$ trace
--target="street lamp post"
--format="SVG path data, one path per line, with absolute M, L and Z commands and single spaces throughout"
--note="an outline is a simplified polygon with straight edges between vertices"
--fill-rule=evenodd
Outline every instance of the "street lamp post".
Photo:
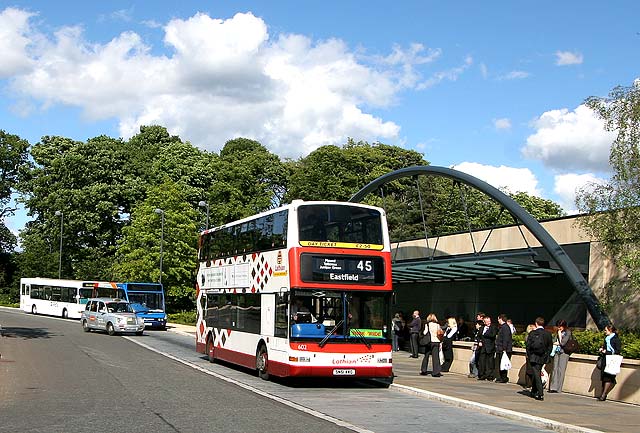
M 61 279 L 61 268 L 62 256 L 63 234 L 63 222 L 64 216 L 62 211 L 57 210 L 54 215 L 60 217 L 60 232 L 59 253 L 59 264 L 58 275 L 58 279 Z
M 164 221 L 165 217 L 164 212 L 162 209 L 156 208 L 155 213 L 159 214 L 161 217 L 161 233 L 160 254 L 160 262 L 159 266 L 160 272 L 159 283 L 162 284 L 162 280 L 163 260 L 163 249 L 164 227 Z
M 198 203 L 199 207 L 206 207 L 206 228 L 208 231 L 209 227 L 209 205 L 208 203 L 204 201 L 201 201 Z

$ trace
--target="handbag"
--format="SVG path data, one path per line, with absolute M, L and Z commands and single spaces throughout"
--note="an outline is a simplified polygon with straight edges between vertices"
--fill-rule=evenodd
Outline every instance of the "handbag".
M 442 341 L 444 337 L 444 331 L 440 328 L 438 328 L 437 333 L 437 337 L 439 341 Z
M 426 346 L 430 344 L 431 343 L 431 339 L 430 332 L 427 332 L 427 334 L 423 334 L 420 338 L 419 341 L 419 345 L 422 346 Z
M 597 360 L 596 363 L 596 368 L 600 370 L 603 370 L 605 366 L 605 356 L 601 354 L 602 355 L 599 355 Z
M 565 354 L 569 354 L 569 355 L 578 351 L 579 349 L 579 344 L 576 339 L 570 338 L 567 342 L 562 348 Z
M 506 371 L 511 369 L 512 368 L 512 364 L 506 352 L 503 352 L 500 362 L 500 370 L 502 371 Z
M 623 358 L 621 355 L 606 355 L 606 359 L 605 363 L 604 372 L 611 375 L 617 375 L 620 371 Z

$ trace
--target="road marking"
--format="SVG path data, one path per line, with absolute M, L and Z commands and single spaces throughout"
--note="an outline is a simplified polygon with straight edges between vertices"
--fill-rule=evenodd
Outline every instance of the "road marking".
M 373 431 L 365 429 L 336 418 L 274 395 L 259 389 L 214 372 L 199 366 L 193 363 L 157 349 L 128 336 L 121 337 L 126 339 L 140 346 L 192 368 L 204 373 L 240 387 L 254 393 L 308 414 L 321 419 L 335 424 L 341 427 L 347 428 L 360 433 L 374 433 Z

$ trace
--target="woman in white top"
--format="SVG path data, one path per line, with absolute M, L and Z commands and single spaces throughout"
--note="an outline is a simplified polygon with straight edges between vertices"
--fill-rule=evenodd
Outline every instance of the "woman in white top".
M 427 322 L 423 331 L 424 336 L 425 335 L 429 334 L 431 342 L 426 346 L 425 355 L 422 362 L 420 373 L 422 375 L 427 375 L 429 360 L 429 355 L 431 355 L 433 365 L 432 370 L 432 377 L 441 377 L 441 368 L 439 356 L 440 346 L 440 341 L 438 337 L 438 331 L 442 332 L 435 314 L 432 313 L 427 316 Z

